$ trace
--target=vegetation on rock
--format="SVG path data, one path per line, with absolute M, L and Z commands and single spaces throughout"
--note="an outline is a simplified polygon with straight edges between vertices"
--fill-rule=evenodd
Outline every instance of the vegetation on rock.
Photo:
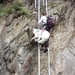
M 10 6 L 5 6 L 2 4 L 0 4 L 0 17 L 6 14 L 6 13 L 10 13 L 17 12 L 17 14 L 22 14 L 28 16 L 30 16 L 31 12 L 31 10 L 30 10 L 24 6 L 23 6 L 22 2 L 18 1 L 15 1 L 13 5 L 9 7 Z

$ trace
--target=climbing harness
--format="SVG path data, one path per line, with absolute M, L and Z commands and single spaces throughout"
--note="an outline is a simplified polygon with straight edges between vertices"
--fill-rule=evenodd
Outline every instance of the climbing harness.
M 45 29 L 42 29 L 42 33 L 44 30 Z

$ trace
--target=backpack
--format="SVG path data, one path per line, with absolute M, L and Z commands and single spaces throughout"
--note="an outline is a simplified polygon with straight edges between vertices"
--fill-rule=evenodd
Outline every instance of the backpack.
M 54 27 L 55 23 L 54 19 L 53 18 L 48 16 L 47 19 L 47 21 L 46 26 L 51 29 L 52 28 Z

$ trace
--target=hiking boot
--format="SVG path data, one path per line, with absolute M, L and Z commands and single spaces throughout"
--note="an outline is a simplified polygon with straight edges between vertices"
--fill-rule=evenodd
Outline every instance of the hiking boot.
M 49 49 L 46 49 L 42 52 L 46 53 L 48 50 Z

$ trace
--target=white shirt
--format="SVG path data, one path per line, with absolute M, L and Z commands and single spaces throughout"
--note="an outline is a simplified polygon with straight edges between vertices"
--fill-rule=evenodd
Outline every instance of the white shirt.
M 39 19 L 38 24 L 42 23 L 44 25 L 46 23 L 47 17 L 46 16 L 42 16 L 40 20 Z

